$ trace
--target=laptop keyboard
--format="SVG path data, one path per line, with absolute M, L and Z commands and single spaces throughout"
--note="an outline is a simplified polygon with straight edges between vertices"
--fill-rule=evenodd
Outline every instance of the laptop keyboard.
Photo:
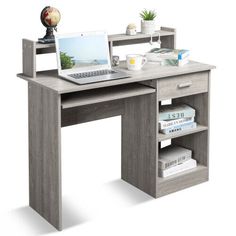
M 111 70 L 100 70 L 98 71 L 94 71 L 79 73 L 70 74 L 69 76 L 70 76 L 75 79 L 85 78 L 90 77 L 99 76 L 113 74 L 118 72 Z

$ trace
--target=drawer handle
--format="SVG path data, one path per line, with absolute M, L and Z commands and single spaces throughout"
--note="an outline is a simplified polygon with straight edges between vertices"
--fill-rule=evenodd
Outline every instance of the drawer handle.
M 182 89 L 180 88 L 186 88 L 191 86 L 192 84 L 192 83 L 190 80 L 189 82 L 178 84 L 178 88 Z

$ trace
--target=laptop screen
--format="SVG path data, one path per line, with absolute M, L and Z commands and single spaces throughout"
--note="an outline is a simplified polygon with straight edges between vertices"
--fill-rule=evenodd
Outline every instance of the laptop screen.
M 108 40 L 106 34 L 102 33 L 103 34 L 80 34 L 75 36 L 59 37 L 57 43 L 58 43 L 59 63 L 60 61 L 61 70 L 81 70 L 89 68 L 94 69 L 92 68 L 97 68 L 102 67 L 110 63 L 109 58 Z

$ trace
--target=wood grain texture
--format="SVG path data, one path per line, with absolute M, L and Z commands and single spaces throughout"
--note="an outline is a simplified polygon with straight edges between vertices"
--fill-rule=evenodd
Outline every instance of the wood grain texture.
M 96 120 L 122 115 L 124 112 L 124 100 L 114 100 L 114 101 L 92 104 L 93 105 L 88 105 L 80 107 L 71 108 L 62 110 L 62 119 L 62 127 L 78 124 Z
M 182 103 L 187 104 L 194 108 L 196 112 L 195 119 L 196 122 L 201 125 L 206 126 L 208 127 L 209 123 L 209 114 L 208 116 L 209 110 L 209 94 L 207 93 L 199 93 L 201 94 L 190 95 L 192 96 L 187 96 L 175 99 L 173 101 L 174 104 L 178 104 Z
M 173 77 L 165 78 L 158 80 L 159 86 L 159 100 L 163 100 L 170 99 L 192 95 L 199 93 L 203 93 L 208 91 L 208 72 L 204 72 L 185 74 L 187 75 L 181 75 Z
M 60 96 L 57 94 L 29 83 L 28 90 L 29 112 L 29 202 L 30 206 L 49 222 L 60 231 L 62 229 L 61 210 L 61 158 L 61 153 L 60 149 L 61 135 L 60 129 L 61 125 L 60 102 Z
M 168 48 L 175 49 L 176 47 L 176 36 L 174 35 L 169 36 L 161 37 L 161 48 Z
M 208 148 L 209 150 L 208 137 L 208 130 L 202 132 L 193 134 L 193 135 L 178 137 L 180 138 L 173 139 L 173 143 L 176 144 L 183 146 L 192 150 L 193 152 L 193 158 L 197 160 L 198 162 L 199 163 L 207 167 L 208 167 L 208 157 L 209 153 Z M 183 103 L 187 104 L 194 108 L 196 111 L 195 121 L 199 124 L 205 126 L 209 128 L 209 93 L 201 93 L 195 95 L 183 97 L 182 98 L 174 99 L 173 102 L 174 104 Z M 208 82 L 208 76 L 207 78 L 207 84 Z M 206 75 L 209 76 L 209 74 Z
M 161 38 L 161 48 L 168 48 L 175 49 L 176 47 L 176 29 L 172 28 L 165 27 L 161 27 L 161 30 L 165 32 L 169 32 L 173 33 L 173 35 L 167 36 Z
M 157 110 L 158 102 L 157 104 L 156 94 L 151 94 L 125 100 L 125 111 L 122 117 L 122 179 L 154 197 L 156 197 L 157 165 L 157 144 L 156 140 L 157 128 Z
M 208 129 L 208 127 L 206 126 L 198 125 L 197 123 L 197 127 L 193 129 L 181 131 L 173 132 L 175 133 L 165 134 L 159 133 L 158 137 L 158 141 L 160 142 L 166 140 L 175 138 L 188 135 L 193 134 L 195 133 L 204 131 Z
M 132 35 L 132 36 L 124 34 L 116 34 L 108 35 L 108 39 L 109 43 L 112 42 L 117 43 L 115 42 L 127 41 L 132 42 L 133 40 L 140 39 L 146 39 L 150 41 L 150 35 L 146 34 L 143 34 L 139 32 L 135 35 Z M 55 44 L 43 44 L 36 42 L 35 41 L 36 45 L 37 53 L 41 54 L 41 52 L 46 53 L 56 52 L 55 51 Z M 159 32 L 161 36 L 171 36 L 175 34 L 175 30 L 172 28 L 165 27 L 161 27 L 161 30 L 156 31 L 153 35 L 153 37 L 157 37 L 159 34 Z
M 120 115 L 122 116 L 122 164 L 121 175 L 124 180 L 156 198 L 203 182 L 208 180 L 209 162 L 209 79 L 210 71 L 214 66 L 196 62 L 191 62 L 183 67 L 163 66 L 147 63 L 142 70 L 134 72 L 126 70 L 126 62 L 120 62 L 119 69 L 128 73 L 132 77 L 128 78 L 84 85 L 78 85 L 59 78 L 56 70 L 45 71 L 36 73 L 36 54 L 42 54 L 55 52 L 55 44 L 40 44 L 30 40 L 23 40 L 23 73 L 17 75 L 29 82 L 29 180 L 30 206 L 59 230 L 62 229 L 61 175 L 61 127 L 77 124 Z M 174 98 L 172 103 L 187 103 L 196 109 L 196 120 L 200 125 L 194 130 L 168 135 L 158 134 L 158 126 L 160 99 Z M 172 143 L 180 145 L 193 150 L 193 158 L 198 161 L 198 167 L 166 178 L 158 178 L 158 160 L 160 141 L 168 139 L 172 137 Z M 124 34 L 109 35 L 109 45 L 111 57 L 113 53 L 113 46 L 118 46 L 149 42 L 151 36 L 139 33 L 134 36 L 128 36 Z M 160 33 L 162 43 L 161 47 L 176 48 L 176 29 L 161 27 Z M 191 80 L 191 86 L 180 90 L 176 89 L 179 84 L 189 82 Z M 153 35 L 153 39 L 157 40 L 158 32 Z M 119 86 L 123 86 L 119 91 Z
M 204 182 L 208 180 L 208 170 L 205 166 L 198 165 L 198 167 L 194 169 L 188 170 L 170 177 L 164 178 L 158 178 L 157 185 L 157 197 L 159 197 L 190 187 Z
M 36 43 L 33 41 L 25 39 L 23 39 L 22 42 L 22 68 L 23 74 L 29 77 L 31 77 L 35 78 L 36 76 Z
M 172 143 L 186 148 L 192 150 L 192 158 L 196 160 L 197 160 L 198 163 L 207 167 L 208 167 L 208 131 L 204 131 L 202 132 L 196 133 L 192 135 L 187 136 L 183 136 L 172 140 Z
M 136 83 L 132 84 L 131 84 L 116 86 L 103 88 L 80 92 L 68 94 L 62 96 L 62 109 L 70 108 L 78 106 L 82 106 L 86 105 L 99 103 L 109 101 L 120 99 L 148 94 L 156 92 L 154 91 L 156 90 L 147 86 Z
M 214 68 L 214 66 L 204 64 L 196 62 L 191 62 L 183 67 L 167 66 L 160 66 L 153 64 L 148 63 L 144 66 L 142 70 L 138 71 L 128 71 L 126 67 L 126 62 L 120 62 L 119 69 L 127 73 L 132 77 L 128 78 L 100 82 L 91 84 L 83 85 L 79 85 L 59 78 L 56 70 L 52 70 L 48 71 L 40 72 L 37 73 L 37 78 L 33 79 L 23 74 L 18 74 L 18 77 L 25 79 L 27 81 L 31 82 L 48 89 L 56 92 L 60 94 L 66 93 L 86 90 L 112 86 L 123 84 L 133 83 L 146 81 L 156 79 L 164 78 L 174 76 L 187 74 L 204 71 L 208 71 Z

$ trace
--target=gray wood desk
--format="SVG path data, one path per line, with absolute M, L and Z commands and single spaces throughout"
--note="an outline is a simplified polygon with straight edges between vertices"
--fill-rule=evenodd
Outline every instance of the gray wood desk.
M 37 72 L 34 77 L 24 73 L 17 75 L 28 82 L 29 126 L 29 184 L 30 206 L 34 209 L 49 222 L 59 230 L 62 229 L 61 157 L 61 128 L 94 120 L 121 115 L 122 119 L 122 171 L 121 178 L 131 184 L 155 198 L 201 183 L 208 180 L 208 145 L 209 111 L 208 107 L 209 99 L 209 88 L 210 70 L 215 67 L 197 62 L 192 62 L 183 67 L 159 66 L 147 63 L 142 70 L 137 72 L 130 72 L 131 78 L 103 82 L 86 85 L 78 85 L 58 78 L 56 70 Z M 197 113 L 196 118 L 198 125 L 196 129 L 165 135 L 158 133 L 158 117 L 161 100 L 172 99 L 172 103 L 184 102 L 194 107 Z M 173 143 L 179 144 L 193 150 L 193 158 L 197 160 L 198 164 L 197 168 L 166 178 L 158 178 L 158 157 L 160 149 L 160 142 L 171 138 Z M 125 63 L 121 63 L 120 68 L 126 70 Z M 181 86 L 187 84 L 189 86 Z
M 122 179 L 128 182 L 154 197 L 158 197 L 207 180 L 208 176 L 208 153 L 202 153 L 201 145 L 208 152 L 207 144 L 208 132 L 203 132 L 208 130 L 208 83 L 210 70 L 214 67 L 196 62 L 192 62 L 182 68 L 172 67 L 161 67 L 147 64 L 141 72 L 130 72 L 131 78 L 80 86 L 57 78 L 56 71 L 39 72 L 36 79 L 19 74 L 18 76 L 28 81 L 29 119 L 29 140 L 30 206 L 34 209 L 58 229 L 62 229 L 61 171 L 61 127 L 119 115 L 122 115 Z M 192 148 L 194 145 L 200 162 L 196 170 L 181 174 L 170 178 L 162 179 L 158 177 L 158 141 L 161 141 L 175 137 L 175 141 Z M 158 134 L 158 113 L 159 101 L 170 98 L 174 95 L 176 101 L 183 100 L 203 112 L 197 117 L 199 125 L 195 130 L 169 135 Z M 188 82 L 192 80 L 192 86 L 172 92 L 169 96 L 168 91 L 172 84 Z M 195 136 L 188 136 L 189 141 L 185 142 L 186 135 L 194 132 Z M 192 100 L 189 95 L 195 95 Z

